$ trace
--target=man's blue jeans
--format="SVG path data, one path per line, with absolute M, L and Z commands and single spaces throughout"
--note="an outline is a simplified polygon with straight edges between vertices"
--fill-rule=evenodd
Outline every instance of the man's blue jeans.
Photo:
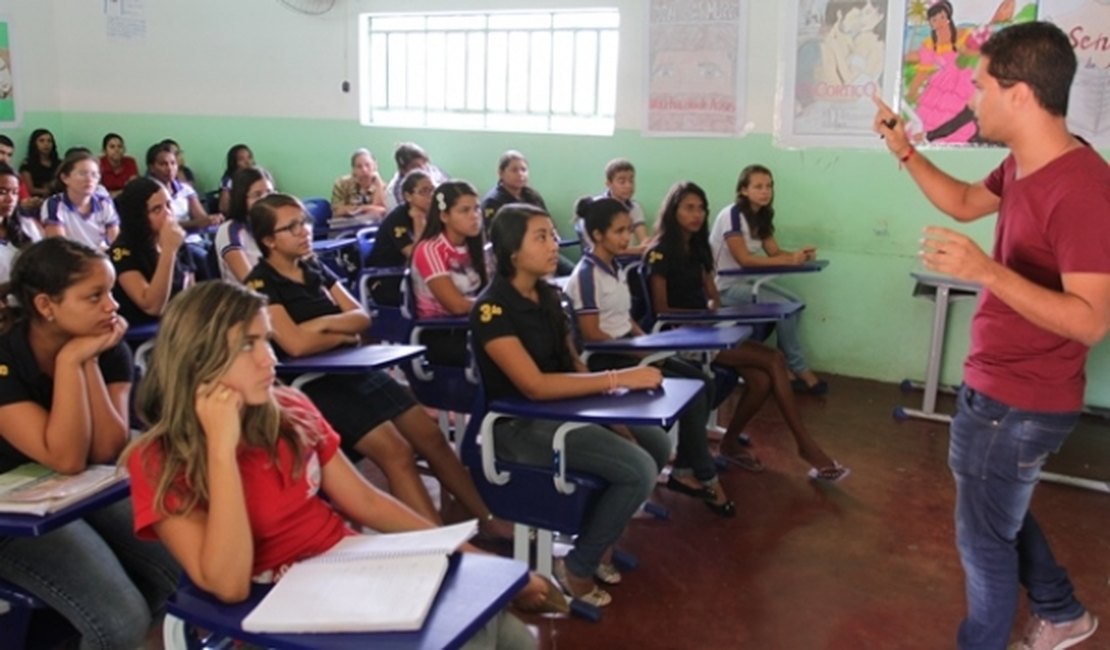
M 1025 411 L 1010 407 L 965 385 L 959 389 L 957 411 L 951 426 L 949 465 L 956 482 L 956 525 L 957 545 L 964 569 L 968 614 L 958 630 L 959 649 L 1005 649 L 1018 605 L 1019 583 L 1027 589 L 1033 613 L 1053 623 L 1072 621 L 1084 613 L 1065 570 L 1058 565 L 1040 528 L 1029 511 L 1030 499 L 1048 454 L 1058 451 L 1079 420 L 1079 413 L 1050 413 Z

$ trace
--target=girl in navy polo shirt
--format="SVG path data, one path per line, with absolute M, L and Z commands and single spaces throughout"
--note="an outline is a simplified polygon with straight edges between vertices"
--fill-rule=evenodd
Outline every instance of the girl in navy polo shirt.
M 538 401 L 601 394 L 618 388 L 643 389 L 659 387 L 663 376 L 656 367 L 641 367 L 590 374 L 570 346 L 567 325 L 557 291 L 544 279 L 556 269 L 558 244 L 553 221 L 543 209 L 523 204 L 512 204 L 499 209 L 489 229 L 496 262 L 496 275 L 470 311 L 470 320 L 476 356 L 488 400 L 521 396 Z M 616 585 L 622 577 L 609 560 L 612 547 L 650 492 L 672 449 L 664 431 L 655 427 L 619 427 L 615 431 L 596 425 L 572 431 L 566 438 L 568 468 L 600 476 L 607 484 L 566 557 L 555 561 L 554 573 L 565 589 L 578 599 L 600 607 L 612 602 L 610 594 L 596 585 L 595 580 Z M 562 422 L 507 417 L 495 423 L 496 454 L 505 460 L 543 466 L 550 464 L 553 435 Z
M 218 204 L 220 213 L 227 215 L 230 208 L 230 195 L 233 177 L 237 171 L 249 168 L 255 165 L 253 154 L 250 148 L 244 144 L 236 144 L 227 151 L 225 170 L 221 178 Z
M 425 228 L 413 251 L 412 264 L 412 285 L 417 319 L 468 314 L 477 295 L 487 282 L 482 221 L 479 211 L 477 191 L 466 181 L 448 181 L 435 188 Z M 459 366 L 467 365 L 466 330 L 438 330 L 424 332 L 420 342 L 428 347 L 427 358 L 432 363 Z
M 422 170 L 412 170 L 399 184 L 403 200 L 392 209 L 381 223 L 371 251 L 366 260 L 366 266 L 374 268 L 393 268 L 406 266 L 412 254 L 415 240 L 420 237 L 425 228 L 435 186 L 429 175 Z M 378 279 L 370 285 L 370 290 L 376 305 L 400 306 L 402 299 L 400 277 Z
M 169 194 L 160 184 L 148 178 L 138 178 L 128 184 L 117 199 L 123 222 L 121 234 L 108 252 L 118 274 L 117 284 L 113 293 L 120 306 L 120 313 L 133 324 L 157 323 L 171 297 L 193 283 L 192 258 L 184 245 L 185 232 L 173 216 Z
M 613 198 L 592 199 L 586 196 L 577 203 L 576 212 L 592 242 L 591 252 L 585 254 L 571 275 L 566 290 L 575 308 L 580 333 L 584 341 L 601 341 L 641 335 L 642 331 L 631 316 L 631 297 L 624 270 L 617 265 L 617 257 L 628 249 L 633 230 L 632 219 L 625 204 Z M 673 469 L 666 484 L 669 489 L 701 499 L 712 512 L 725 517 L 736 516 L 735 504 L 728 498 L 718 480 L 714 460 L 708 446 L 706 428 L 711 405 L 712 384 L 697 366 L 672 356 L 660 365 L 665 376 L 692 378 L 705 382 L 706 387 L 683 412 L 679 422 L 677 451 Z M 602 353 L 589 356 L 589 365 L 592 371 L 636 366 L 640 360 L 636 356 Z
M 39 128 L 34 130 L 30 135 L 25 158 L 19 169 L 22 183 L 28 187 L 31 197 L 37 197 L 40 201 L 54 192 L 53 185 L 56 178 L 56 172 L 61 162 L 58 152 L 55 138 L 48 129 Z M 39 207 L 36 202 L 33 207 Z
M 113 463 L 128 440 L 128 405 L 133 371 L 130 351 L 121 341 L 128 324 L 118 316 L 110 293 L 115 276 L 111 265 L 101 252 L 65 238 L 48 238 L 27 248 L 16 261 L 10 290 L 21 306 L 19 321 L 0 337 L 0 472 L 34 461 L 61 473 L 79 473 L 90 463 Z M 152 622 L 157 620 L 178 579 L 178 568 L 162 546 L 136 540 L 131 532 L 131 502 L 126 500 L 92 511 L 83 518 L 39 537 L 0 537 L 0 577 L 33 594 L 61 614 L 81 633 L 81 648 L 140 648 Z
M 707 215 L 707 199 L 704 191 L 693 182 L 683 181 L 673 186 L 665 198 L 659 219 L 659 242 L 644 255 L 650 279 L 651 304 L 656 312 L 715 309 L 718 305 L 718 295 L 713 276 L 713 260 L 708 238 Z M 739 443 L 739 437 L 744 427 L 759 410 L 769 395 L 773 396 L 798 446 L 800 456 L 812 466 L 808 474 L 814 479 L 835 482 L 847 477 L 849 471 L 830 457 L 809 434 L 798 412 L 785 359 L 780 351 L 754 341 L 745 341 L 735 348 L 717 353 L 714 361 L 733 368 L 744 378 L 744 393 L 730 421 L 721 444 L 722 457 L 748 470 L 763 471 L 765 467 Z
M 114 241 L 119 231 L 119 218 L 112 200 L 106 196 L 97 194 L 100 176 L 99 164 L 95 156 L 86 152 L 79 152 L 67 156 L 58 169 L 58 178 L 64 187 L 63 191 L 50 197 L 43 203 L 40 215 L 46 237 L 58 236 L 71 238 L 93 248 L 104 249 Z
M 433 523 L 368 483 L 339 451 L 340 437 L 305 395 L 294 389 L 275 385 L 276 360 L 268 339 L 272 332 L 265 298 L 240 285 L 209 281 L 187 290 L 167 311 L 152 352 L 150 370 L 140 386 L 137 409 L 151 426 L 124 455 L 132 478 L 135 532 L 141 539 L 162 539 L 196 586 L 231 604 L 246 599 L 252 582 L 269 583 L 277 581 L 291 564 L 323 553 L 345 538 L 357 534 L 352 524 L 383 532 L 400 532 L 432 528 Z M 535 642 L 519 620 L 501 613 L 466 647 L 533 648 Z M 517 603 L 533 607 L 543 601 L 547 585 L 534 574 Z
M 388 477 L 391 491 L 405 503 L 432 522 L 440 520 L 415 466 L 413 448 L 425 458 L 445 488 L 482 522 L 484 533 L 503 536 L 508 535 L 509 525 L 495 518 L 480 497 L 470 476 L 434 422 L 397 382 L 382 370 L 356 375 L 327 375 L 305 384 L 304 390 L 342 436 L 345 452 L 370 457 Z M 303 205 L 293 196 L 278 193 L 261 200 L 250 211 L 252 231 L 263 252 L 263 259 L 248 276 L 247 285 L 270 298 L 267 310 L 273 323 L 274 340 L 286 354 L 298 357 L 359 343 L 359 336 L 369 327 L 370 318 L 330 272 L 316 263 L 305 259 L 311 252 L 311 227 Z

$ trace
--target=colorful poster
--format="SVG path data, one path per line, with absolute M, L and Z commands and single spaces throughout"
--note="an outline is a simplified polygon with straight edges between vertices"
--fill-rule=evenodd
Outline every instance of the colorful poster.
M 0 17 L 0 127 L 15 126 L 19 123 L 18 96 L 16 89 L 16 78 L 13 67 L 11 31 L 11 21 L 5 17 Z
M 650 135 L 728 135 L 740 133 L 745 122 L 744 107 L 744 64 L 740 55 L 745 49 L 741 0 L 652 0 L 650 6 L 648 43 L 648 101 L 645 132 Z
M 968 104 L 974 92 L 972 76 L 979 57 L 979 49 L 994 32 L 1010 24 L 1035 20 L 1038 0 L 913 0 L 907 0 L 900 100 L 900 108 L 914 142 L 959 146 L 989 144 L 980 138 L 973 112 Z
M 891 97 L 897 80 L 898 47 L 887 45 L 899 41 L 903 0 L 800 0 L 784 4 L 783 24 L 786 28 L 781 54 L 783 72 L 776 117 L 776 140 L 785 146 L 876 146 L 872 125 L 875 110 L 871 96 Z
M 1041 0 L 1041 17 L 1058 25 L 1068 35 L 1077 56 L 1078 67 L 1069 98 L 1068 125 L 1071 130 L 1098 147 L 1110 147 L 1110 0 Z

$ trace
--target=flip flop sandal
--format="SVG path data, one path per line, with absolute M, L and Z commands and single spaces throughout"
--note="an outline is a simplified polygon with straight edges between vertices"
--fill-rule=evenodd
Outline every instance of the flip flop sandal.
M 574 600 L 588 604 L 599 608 L 609 605 L 612 601 L 612 597 L 609 593 L 595 585 L 587 592 L 581 595 L 575 594 L 570 587 L 565 564 L 561 558 L 554 563 L 552 570 L 555 578 L 565 593 Z
M 747 453 L 742 452 L 735 454 L 729 454 L 725 452 L 721 452 L 718 457 L 729 464 L 754 473 L 760 473 L 766 471 L 766 466 L 755 456 L 749 452 Z
M 613 563 L 609 562 L 601 562 L 596 570 L 594 574 L 595 579 L 604 584 L 610 586 L 620 584 L 622 580 L 622 575 Z
M 832 466 L 821 468 L 812 467 L 808 470 L 807 474 L 811 479 L 832 484 L 837 483 L 848 477 L 851 473 L 850 469 L 841 465 L 838 461 L 834 460 Z

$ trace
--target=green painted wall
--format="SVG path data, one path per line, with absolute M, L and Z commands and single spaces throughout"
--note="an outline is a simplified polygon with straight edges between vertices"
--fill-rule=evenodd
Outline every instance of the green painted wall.
M 171 135 L 180 142 L 204 189 L 216 186 L 227 148 L 238 141 L 250 144 L 258 161 L 273 172 L 281 189 L 303 196 L 326 195 L 335 177 L 345 171 L 351 150 L 364 145 L 377 153 L 386 178 L 394 172 L 390 154 L 395 143 L 416 138 L 431 154 L 435 162 L 455 176 L 468 179 L 484 191 L 494 182 L 496 159 L 506 148 L 517 148 L 530 157 L 532 184 L 540 191 L 561 224 L 567 224 L 574 199 L 602 187 L 602 168 L 609 159 L 622 155 L 637 164 L 637 196 L 650 216 L 673 181 L 692 178 L 708 191 L 713 214 L 731 201 L 738 170 L 747 163 L 760 162 L 775 171 L 778 237 L 788 247 L 812 243 L 831 264 L 826 273 L 784 282 L 807 299 L 802 333 L 813 367 L 827 372 L 892 381 L 923 375 L 932 314 L 930 302 L 911 298 L 910 270 L 920 267 L 916 257 L 922 227 L 947 222 L 924 199 L 886 151 L 828 150 L 787 150 L 774 147 L 770 135 L 757 134 L 742 138 L 647 138 L 636 131 L 620 130 L 612 137 L 582 137 L 365 128 L 352 121 L 158 115 L 37 113 L 24 116 L 28 128 L 42 124 L 54 127 L 62 145 L 85 144 L 95 149 L 106 131 L 120 131 L 138 159 L 148 144 Z M 981 178 L 1003 158 L 999 149 L 975 151 L 938 151 L 927 154 L 941 167 L 962 178 Z M 949 350 L 941 379 L 947 383 L 958 382 L 972 303 L 957 304 L 950 318 Z M 1110 351 L 1105 343 L 1093 352 L 1089 366 L 1088 402 L 1110 406 Z M 952 225 L 990 246 L 993 218 L 968 226 Z

